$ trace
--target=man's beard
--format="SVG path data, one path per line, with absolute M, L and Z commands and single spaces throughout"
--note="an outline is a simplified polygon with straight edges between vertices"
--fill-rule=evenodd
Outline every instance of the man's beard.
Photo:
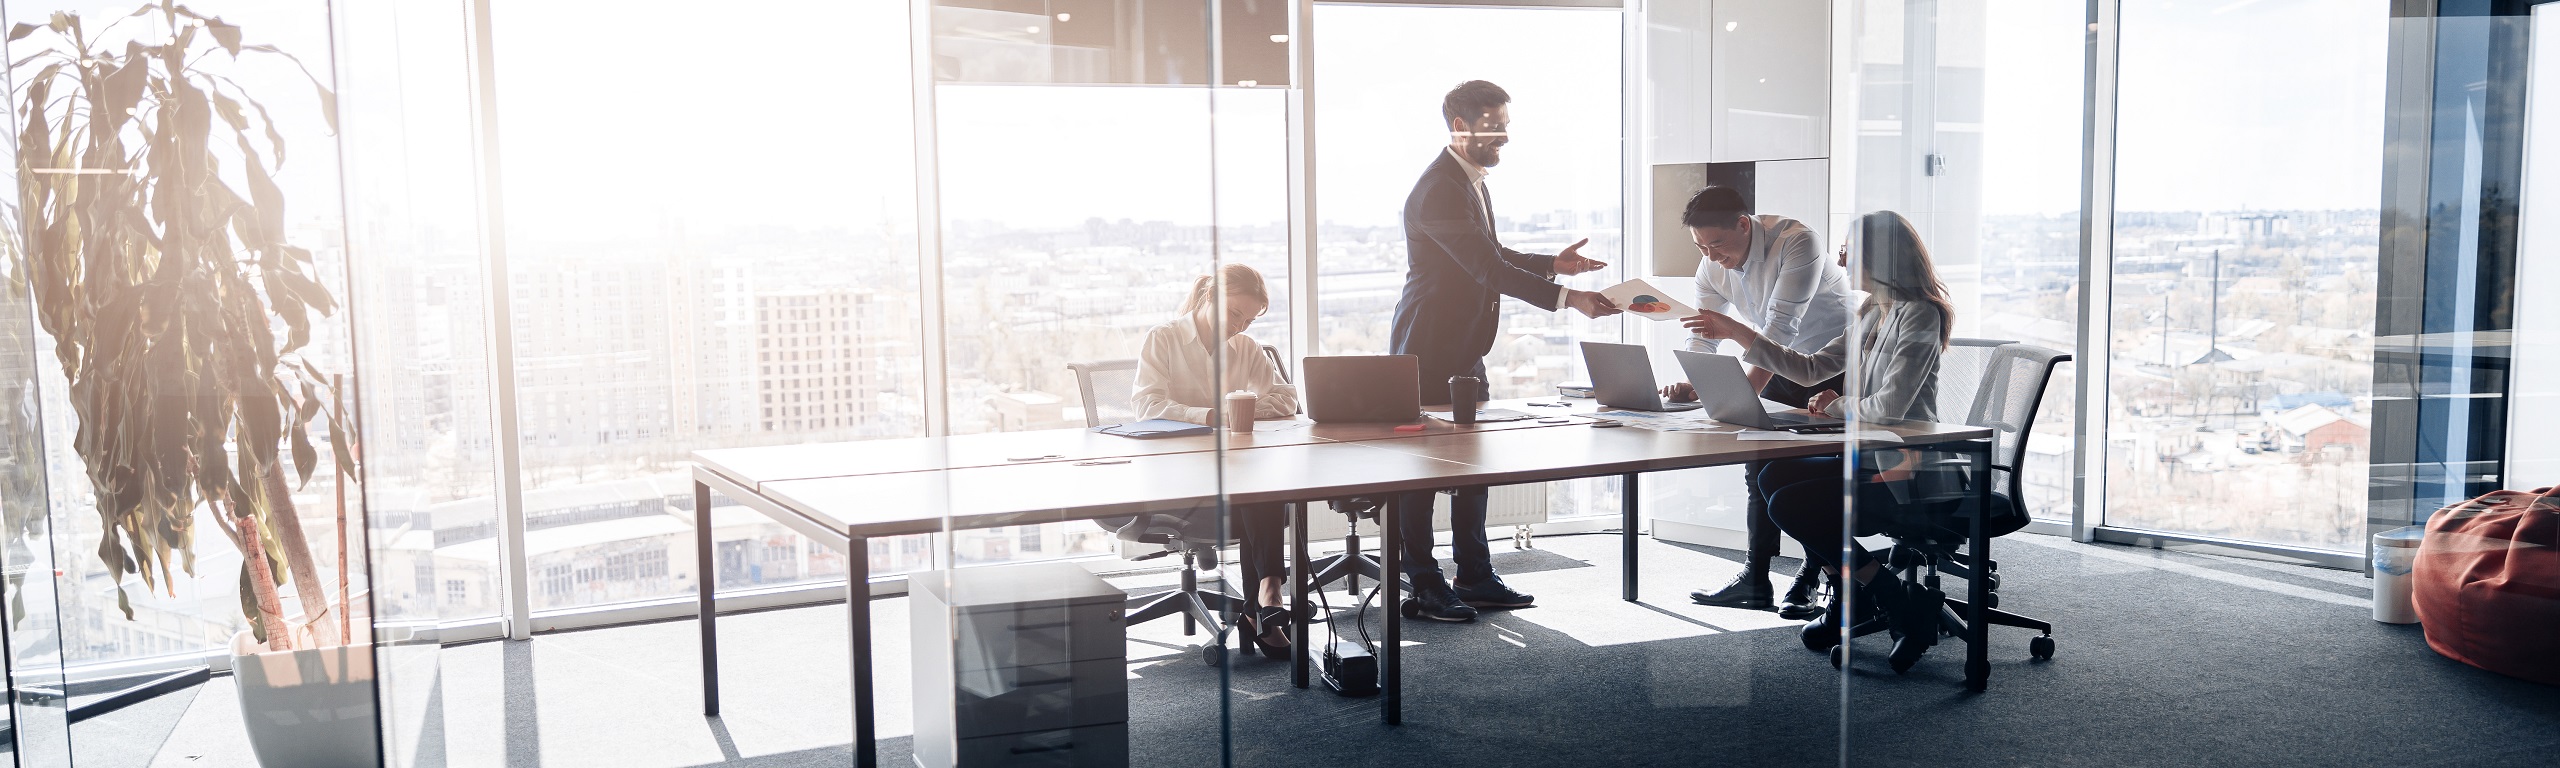
M 1492 167 L 1498 164 L 1499 160 L 1498 149 L 1494 145 L 1485 144 L 1481 145 L 1470 145 L 1467 152 L 1469 161 L 1480 167 Z

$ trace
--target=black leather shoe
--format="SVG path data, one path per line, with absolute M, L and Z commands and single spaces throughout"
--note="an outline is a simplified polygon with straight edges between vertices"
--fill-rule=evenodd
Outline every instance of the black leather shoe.
M 1413 594 L 1410 599 L 1416 610 L 1409 615 L 1445 622 L 1469 622 L 1476 618 L 1478 611 L 1461 601 L 1441 577 L 1433 576 L 1413 578 Z
M 1455 584 L 1454 591 L 1457 599 L 1468 606 L 1479 609 L 1528 607 L 1534 605 L 1534 596 L 1511 589 L 1496 575 L 1481 584 Z
M 1781 618 L 1791 620 L 1805 620 L 1823 615 L 1826 610 L 1819 597 L 1818 587 L 1823 578 L 1823 568 L 1808 563 L 1798 574 L 1780 602 L 1778 613 Z
M 1747 572 L 1737 576 L 1725 586 L 1714 591 L 1699 590 L 1689 593 L 1693 602 L 1703 605 L 1754 610 L 1765 610 L 1771 607 L 1774 591 L 1765 574 L 1755 574 Z
M 1918 585 L 1905 583 L 1888 575 L 1880 575 L 1863 591 L 1887 616 L 1896 637 L 1888 657 L 1890 665 L 1896 673 L 1907 671 L 1937 642 L 1939 634 L 1939 609 L 1943 601 L 1943 594 Z

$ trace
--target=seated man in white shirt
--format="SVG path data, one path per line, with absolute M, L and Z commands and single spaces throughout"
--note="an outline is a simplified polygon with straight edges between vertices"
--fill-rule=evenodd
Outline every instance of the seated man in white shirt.
M 1797 220 L 1775 215 L 1753 215 L 1738 190 L 1711 185 L 1697 192 L 1685 206 L 1682 218 L 1702 256 L 1696 278 L 1699 310 L 1723 314 L 1758 327 L 1761 336 L 1780 346 L 1802 353 L 1814 352 L 1845 333 L 1853 309 L 1845 272 L 1823 248 L 1820 236 Z M 1780 531 L 1768 522 L 1764 495 L 1756 485 L 1763 462 L 1752 462 L 1744 467 L 1750 502 L 1746 520 L 1748 543 L 1744 572 L 1720 589 L 1694 591 L 1691 599 L 1701 604 L 1760 610 L 1771 608 L 1774 595 L 1768 573 L 1779 544 Z M 1812 392 L 1844 390 L 1840 378 L 1805 387 L 1753 367 L 1748 377 L 1763 398 L 1801 407 Z M 1808 564 L 1795 578 L 1778 612 L 1787 619 L 1811 618 L 1822 611 L 1811 600 L 1819 571 Z M 1676 401 L 1696 398 L 1686 382 L 1667 387 L 1665 394 Z M 1717 340 L 1692 336 L 1686 347 L 1699 352 L 1715 352 Z

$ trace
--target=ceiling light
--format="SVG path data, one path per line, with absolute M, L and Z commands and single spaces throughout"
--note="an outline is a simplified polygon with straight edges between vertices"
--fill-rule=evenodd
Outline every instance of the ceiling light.
M 1725 25 L 1725 30 L 1729 32 L 1737 31 L 1738 26 L 1738 22 L 1729 21 Z
M 1277 34 L 1269 36 L 1270 41 L 1274 43 L 1285 43 L 1289 41 L 1289 35 L 1283 34 Z
M 1060 13 L 1056 15 L 1056 21 L 1065 22 L 1071 21 L 1072 13 Z

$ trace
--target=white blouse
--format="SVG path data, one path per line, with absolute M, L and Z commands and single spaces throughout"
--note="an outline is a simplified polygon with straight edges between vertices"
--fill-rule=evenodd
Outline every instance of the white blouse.
M 1211 352 L 1201 341 L 1197 323 L 1188 316 L 1149 329 L 1138 360 L 1132 404 L 1141 419 L 1166 419 L 1204 425 L 1211 423 L 1213 408 L 1221 404 L 1225 393 L 1244 389 L 1258 394 L 1256 419 L 1294 418 L 1300 405 L 1295 387 L 1285 382 L 1255 340 L 1243 333 L 1225 339 L 1223 350 L 1225 374 L 1222 380 L 1214 378 Z

